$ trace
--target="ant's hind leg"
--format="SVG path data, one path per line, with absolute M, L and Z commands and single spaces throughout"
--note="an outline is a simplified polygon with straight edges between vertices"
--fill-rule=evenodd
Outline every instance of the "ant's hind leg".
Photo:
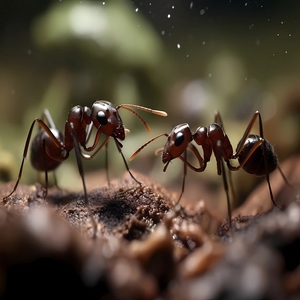
M 3 200 L 7 200 L 16 190 L 19 184 L 20 180 L 22 176 L 23 168 L 25 160 L 25 159 L 27 155 L 28 150 L 34 125 L 37 120 L 34 120 L 32 123 L 28 133 L 26 141 L 23 152 L 23 156 L 21 164 L 19 171 L 18 178 L 15 184 L 13 189 L 8 195 L 3 198 Z

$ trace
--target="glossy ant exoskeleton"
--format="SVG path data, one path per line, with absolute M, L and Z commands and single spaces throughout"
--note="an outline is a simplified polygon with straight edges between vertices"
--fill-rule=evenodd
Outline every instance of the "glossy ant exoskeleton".
M 216 158 L 217 170 L 218 175 L 222 175 L 227 198 L 229 222 L 231 226 L 231 210 L 227 179 L 223 161 L 225 161 L 230 171 L 237 171 L 242 168 L 247 172 L 254 175 L 261 176 L 265 175 L 268 184 L 271 200 L 276 207 L 280 208 L 274 200 L 269 178 L 269 173 L 278 168 L 286 183 L 288 183 L 281 169 L 278 164 L 277 156 L 271 144 L 264 138 L 262 120 L 259 110 L 255 112 L 242 138 L 237 146 L 236 152 L 233 154 L 233 149 L 228 137 L 224 130 L 220 114 L 216 110 L 214 122 L 207 127 L 202 126 L 198 127 L 194 133 L 192 133 L 188 124 L 186 123 L 175 126 L 172 130 L 170 134 L 161 134 L 151 139 L 132 154 L 129 160 L 131 160 L 145 147 L 150 143 L 160 137 L 165 136 L 168 138 L 164 148 L 157 149 L 156 154 L 162 153 L 162 161 L 165 165 L 163 171 L 165 172 L 170 162 L 175 158 L 181 159 L 184 163 L 184 172 L 181 193 L 177 202 L 179 202 L 184 191 L 185 179 L 187 167 L 196 172 L 203 172 L 213 153 Z M 196 167 L 190 164 L 187 160 L 187 149 L 191 150 L 199 161 L 200 167 Z M 258 117 L 259 123 L 259 135 L 250 134 L 250 133 Z M 198 145 L 202 147 L 203 158 L 196 147 L 192 143 L 194 140 Z M 231 159 L 237 159 L 240 165 L 236 166 L 231 164 Z
M 96 232 L 96 224 L 89 207 L 81 157 L 90 160 L 96 155 L 103 146 L 107 146 L 109 139 L 113 138 L 125 164 L 127 170 L 133 179 L 139 184 L 141 184 L 133 175 L 130 171 L 124 156 L 121 150 L 122 146 L 121 141 L 125 140 L 125 128 L 118 112 L 119 108 L 124 108 L 132 113 L 140 119 L 149 133 L 150 131 L 149 126 L 140 115 L 136 113 L 133 109 L 137 109 L 161 116 L 168 116 L 164 111 L 155 110 L 137 105 L 131 104 L 123 104 L 115 107 L 112 103 L 103 100 L 94 102 L 91 109 L 87 107 L 75 106 L 69 111 L 65 126 L 65 134 L 56 129 L 55 125 L 48 110 L 44 110 L 44 118 L 46 118 L 48 125 L 41 119 L 37 118 L 33 121 L 28 133 L 23 153 L 23 157 L 20 168 L 18 178 L 11 193 L 2 199 L 4 200 L 11 196 L 16 190 L 21 179 L 24 162 L 27 155 L 29 145 L 34 126 L 37 122 L 41 129 L 34 138 L 31 147 L 30 158 L 32 165 L 36 170 L 45 172 L 45 186 L 43 196 L 46 199 L 48 188 L 48 171 L 53 171 L 64 161 L 69 157 L 70 152 L 74 147 L 79 172 L 82 180 L 86 205 L 92 222 L 95 236 Z M 94 127 L 96 132 L 92 146 L 87 145 L 90 138 Z M 101 133 L 107 137 L 101 144 L 100 142 Z M 107 166 L 107 158 L 106 161 L 106 170 L 108 173 Z M 83 148 L 85 153 L 81 152 Z M 87 154 L 93 151 L 91 155 Z

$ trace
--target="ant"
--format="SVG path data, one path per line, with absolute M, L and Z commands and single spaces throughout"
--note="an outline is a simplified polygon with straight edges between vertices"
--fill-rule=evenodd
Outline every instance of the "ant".
M 123 146 L 120 141 L 124 141 L 126 130 L 118 111 L 121 108 L 125 109 L 137 116 L 144 125 L 149 134 L 150 127 L 139 114 L 132 109 L 141 110 L 161 116 L 167 116 L 166 112 L 152 109 L 137 105 L 131 104 L 123 104 L 115 107 L 110 101 L 98 100 L 92 105 L 91 109 L 87 107 L 75 106 L 69 111 L 65 126 L 65 130 L 64 134 L 56 128 L 49 111 L 45 109 L 42 117 L 46 119 L 48 125 L 40 118 L 36 118 L 32 123 L 28 133 L 23 153 L 23 157 L 20 168 L 18 178 L 13 189 L 10 194 L 3 198 L 4 201 L 13 194 L 16 190 L 22 175 L 23 167 L 28 150 L 34 126 L 36 123 L 40 126 L 40 130 L 34 138 L 31 144 L 30 156 L 31 164 L 36 170 L 45 172 L 45 186 L 43 192 L 44 199 L 46 198 L 48 190 L 48 171 L 53 171 L 64 161 L 69 157 L 70 152 L 74 147 L 79 173 L 81 177 L 84 191 L 84 197 L 90 219 L 91 219 L 94 231 L 94 238 L 96 233 L 96 223 L 90 210 L 87 193 L 81 157 L 90 161 L 105 145 L 107 155 L 107 144 L 110 138 L 114 139 L 118 150 L 122 157 L 127 170 L 133 179 L 139 184 L 142 185 L 133 175 L 130 171 L 124 156 L 121 150 Z M 88 146 L 88 144 L 93 127 L 97 129 L 92 146 Z M 107 137 L 101 144 L 100 142 L 101 133 Z M 108 174 L 107 161 L 106 157 L 106 171 Z M 88 152 L 95 151 L 89 155 Z M 83 148 L 85 153 L 81 152 Z M 109 178 L 107 173 L 108 184 Z
M 150 143 L 160 137 L 165 136 L 168 138 L 164 148 L 157 149 L 156 154 L 162 153 L 162 161 L 165 165 L 163 171 L 165 172 L 169 164 L 173 159 L 178 158 L 182 160 L 184 164 L 184 170 L 181 193 L 176 203 L 178 204 L 184 192 L 185 178 L 188 167 L 196 172 L 203 172 L 206 168 L 207 164 L 210 160 L 212 152 L 216 159 L 218 175 L 222 175 L 224 187 L 227 199 L 229 225 L 231 229 L 231 211 L 230 200 L 224 162 L 230 171 L 237 171 L 242 168 L 247 172 L 259 176 L 265 176 L 268 184 L 271 199 L 273 203 L 277 208 L 281 209 L 274 200 L 269 178 L 269 174 L 278 168 L 285 182 L 289 184 L 279 165 L 277 156 L 271 144 L 264 138 L 262 120 L 260 112 L 256 110 L 237 147 L 235 154 L 229 139 L 225 132 L 222 120 L 219 112 L 215 111 L 214 122 L 207 127 L 199 126 L 193 134 L 191 131 L 189 125 L 185 123 L 175 126 L 169 134 L 164 133 L 157 136 L 148 141 L 131 155 L 130 160 L 134 159 L 137 154 Z M 199 162 L 200 166 L 196 167 L 190 164 L 187 160 L 187 149 L 191 150 L 194 154 Z M 258 118 L 259 124 L 259 131 L 260 135 L 249 134 Z M 202 147 L 203 158 L 195 146 L 191 141 L 195 141 L 198 145 Z M 237 159 L 240 165 L 236 166 L 231 164 L 231 159 Z M 233 187 L 230 176 L 230 186 L 233 194 Z

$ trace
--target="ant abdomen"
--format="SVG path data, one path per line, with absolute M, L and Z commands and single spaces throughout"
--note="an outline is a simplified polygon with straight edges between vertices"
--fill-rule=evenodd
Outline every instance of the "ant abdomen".
M 58 160 L 57 157 L 63 156 L 63 151 L 60 149 L 55 147 L 55 143 L 53 141 L 49 136 L 44 130 L 40 130 L 33 140 L 30 152 L 30 158 L 32 166 L 38 171 L 51 171 L 57 168 L 61 164 L 62 160 Z M 60 141 L 64 139 L 62 132 L 54 128 L 51 128 L 51 131 L 56 138 Z M 51 148 L 51 153 L 52 157 L 48 154 Z M 55 157 L 56 159 L 51 158 Z M 42 148 L 45 147 L 45 149 Z
M 258 135 L 250 134 L 247 139 L 242 150 L 238 157 L 239 164 L 245 161 L 247 162 L 242 167 L 247 173 L 256 175 L 257 176 L 262 176 L 266 175 L 266 171 L 269 173 L 273 172 L 278 166 L 278 159 L 273 147 L 265 138 L 264 142 L 259 145 L 253 152 L 250 157 L 246 160 L 246 156 L 252 151 L 252 149 L 255 145 L 262 138 Z M 264 156 L 264 143 L 265 145 L 265 150 L 266 152 Z M 239 142 L 237 149 L 239 148 L 240 144 Z M 267 166 L 264 165 L 266 160 Z

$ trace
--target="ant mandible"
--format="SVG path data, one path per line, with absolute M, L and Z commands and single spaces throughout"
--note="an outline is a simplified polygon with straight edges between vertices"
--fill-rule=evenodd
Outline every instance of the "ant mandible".
M 127 170 L 133 179 L 139 184 L 142 185 L 133 175 L 130 171 L 124 156 L 121 150 L 122 146 L 121 141 L 125 140 L 125 128 L 118 112 L 120 108 L 126 109 L 139 118 L 146 128 L 150 133 L 150 127 L 139 114 L 132 109 L 137 109 L 161 116 L 167 116 L 166 112 L 152 109 L 137 105 L 131 104 L 123 104 L 115 107 L 111 102 L 100 100 L 93 103 L 91 110 L 89 107 L 74 106 L 69 112 L 65 125 L 65 131 L 64 135 L 56 128 L 49 111 L 45 108 L 43 116 L 46 120 L 48 125 L 40 118 L 36 118 L 32 123 L 28 133 L 23 153 L 23 157 L 20 168 L 18 178 L 13 189 L 10 194 L 3 198 L 5 200 L 13 194 L 16 190 L 22 175 L 23 167 L 28 150 L 34 126 L 37 122 L 41 129 L 33 139 L 31 146 L 30 158 L 32 165 L 36 170 L 45 172 L 45 186 L 42 197 L 46 198 L 48 190 L 48 171 L 53 171 L 64 161 L 69 157 L 70 152 L 74 147 L 79 172 L 83 185 L 85 202 L 87 206 L 89 216 L 91 219 L 94 231 L 94 238 L 96 233 L 96 223 L 90 210 L 87 194 L 81 157 L 90 160 L 96 155 L 103 146 L 107 146 L 109 139 L 113 138 L 125 164 Z M 97 130 L 95 135 L 93 145 L 87 146 L 93 127 Z M 106 136 L 105 140 L 99 145 L 101 134 Z M 107 165 L 107 158 L 106 161 L 106 170 L 108 174 Z M 91 155 L 87 153 L 94 151 Z M 82 153 L 82 149 L 86 152 Z
M 219 112 L 215 110 L 215 115 L 214 122 L 207 127 L 202 126 L 198 127 L 194 133 L 191 132 L 189 125 L 185 123 L 175 126 L 169 135 L 165 133 L 157 136 L 148 141 L 131 155 L 130 161 L 144 148 L 150 143 L 160 137 L 165 136 L 168 138 L 164 148 L 157 149 L 156 154 L 162 153 L 162 161 L 165 165 L 163 171 L 165 172 L 169 164 L 173 159 L 178 158 L 184 162 L 184 172 L 181 193 L 176 204 L 180 201 L 184 190 L 186 172 L 188 167 L 196 172 L 203 172 L 206 168 L 207 164 L 210 160 L 212 152 L 216 159 L 218 175 L 222 175 L 224 187 L 226 193 L 228 210 L 228 220 L 231 227 L 231 210 L 227 179 L 224 164 L 225 161 L 229 170 L 233 171 L 237 171 L 242 168 L 247 172 L 259 176 L 266 175 L 266 180 L 268 184 L 271 200 L 275 206 L 281 209 L 275 202 L 272 191 L 269 178 L 269 174 L 277 168 L 280 172 L 284 180 L 288 184 L 287 180 L 279 166 L 277 156 L 271 144 L 264 138 L 262 120 L 260 112 L 256 110 L 237 147 L 235 154 L 229 139 L 225 132 L 222 120 Z M 190 164 L 187 160 L 187 149 L 191 150 L 199 161 L 200 167 L 196 167 Z M 258 117 L 259 124 L 259 135 L 251 134 L 250 133 Z M 197 148 L 192 143 L 194 141 L 203 148 L 203 158 Z M 236 166 L 231 164 L 231 159 L 237 159 L 240 165 Z M 231 188 L 232 184 L 230 180 Z

